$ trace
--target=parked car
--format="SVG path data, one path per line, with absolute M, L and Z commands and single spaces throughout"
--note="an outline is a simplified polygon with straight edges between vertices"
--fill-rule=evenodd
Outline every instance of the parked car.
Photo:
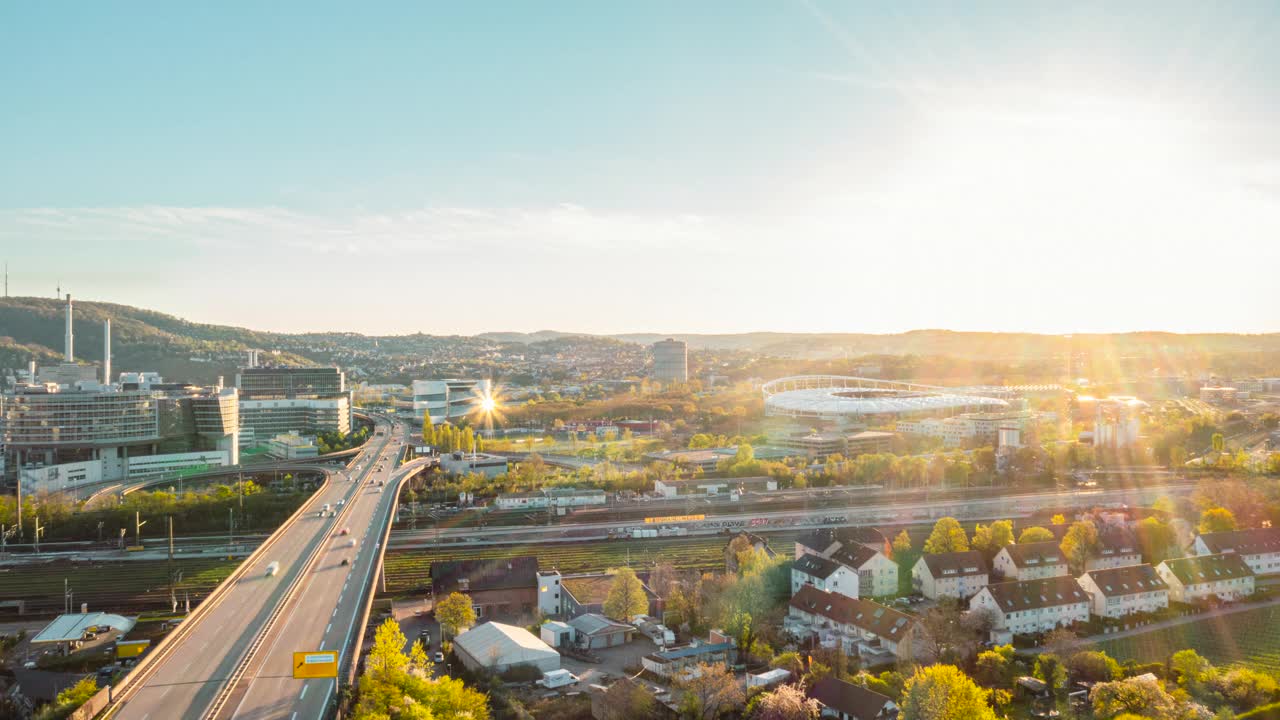
M 438 651 L 433 655 L 433 661 L 436 663 L 444 663 L 445 659 L 444 654 Z

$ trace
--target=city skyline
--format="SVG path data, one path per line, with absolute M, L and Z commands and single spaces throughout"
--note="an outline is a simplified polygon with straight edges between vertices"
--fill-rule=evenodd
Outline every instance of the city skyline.
M 5 9 L 0 24 L 0 80 L 12 111 L 0 117 L 0 132 L 15 142 L 0 170 L 0 244 L 11 268 L 10 294 L 51 297 L 57 285 L 81 298 L 152 308 L 196 321 L 278 331 L 352 330 L 372 334 L 558 330 L 589 333 L 894 332 L 925 328 L 1043 332 L 1267 332 L 1280 330 L 1271 269 L 1280 258 L 1280 145 L 1270 131 L 1280 113 L 1274 36 L 1280 14 L 1265 3 L 1236 6 L 1230 14 L 1189 3 L 1035 8 L 999 3 L 961 14 L 941 3 L 911 3 L 891 10 L 798 2 L 629 8 L 568 4 L 505 8 L 501 18 L 473 9 L 384 4 L 382 13 L 281 3 L 229 13 L 162 5 L 79 9 L 74 16 L 45 5 Z M 337 303 L 338 288 L 381 303 Z

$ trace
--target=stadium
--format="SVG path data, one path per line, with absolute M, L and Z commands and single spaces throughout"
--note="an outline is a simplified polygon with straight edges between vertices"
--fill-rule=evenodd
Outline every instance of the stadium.
M 762 385 L 766 416 L 775 416 L 835 420 L 884 419 L 929 414 L 944 414 L 1003 410 L 1009 408 L 1009 402 L 994 395 L 1000 394 L 996 388 L 949 388 L 869 378 L 827 375 L 785 376 Z

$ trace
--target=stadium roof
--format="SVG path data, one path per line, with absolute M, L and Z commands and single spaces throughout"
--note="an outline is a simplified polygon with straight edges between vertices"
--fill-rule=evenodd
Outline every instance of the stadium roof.
M 996 409 L 1009 407 L 1005 400 L 960 388 L 947 388 L 866 378 L 839 376 L 793 376 L 772 381 L 762 386 L 767 414 L 818 417 L 839 417 L 873 415 L 903 415 L 965 409 Z

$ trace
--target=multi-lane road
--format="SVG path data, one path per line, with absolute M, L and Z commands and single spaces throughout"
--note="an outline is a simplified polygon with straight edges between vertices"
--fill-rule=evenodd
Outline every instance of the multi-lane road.
M 296 680 L 292 678 L 292 658 L 295 651 L 338 650 L 341 654 L 340 665 L 345 663 L 354 633 L 361 632 L 366 595 L 378 569 L 380 544 L 395 505 L 395 489 L 400 478 L 418 468 L 417 462 L 391 473 L 392 459 L 381 461 L 387 469 L 375 473 L 358 488 L 337 531 L 329 535 L 296 596 L 289 601 L 279 622 L 271 630 L 261 650 L 232 691 L 226 705 L 216 718 L 310 720 L 324 717 L 337 688 L 335 679 Z M 388 452 L 393 459 L 399 446 L 394 444 Z
M 394 506 L 393 478 L 400 442 L 403 425 L 378 422 L 381 433 L 360 456 L 349 473 L 331 473 L 329 484 L 309 500 L 302 515 L 279 536 L 201 617 L 196 620 L 146 674 L 137 686 L 124 688 L 125 701 L 111 717 L 131 720 L 203 717 L 217 700 L 246 713 L 243 717 L 320 717 L 325 705 L 326 688 L 308 689 L 316 698 L 296 697 L 298 690 L 288 691 L 289 682 L 303 688 L 302 682 L 271 677 L 290 675 L 290 664 L 277 665 L 278 652 L 344 647 L 359 616 L 354 609 L 363 597 L 375 558 L 373 547 Z M 227 703 L 224 690 L 229 680 L 240 676 L 248 680 L 234 688 L 243 695 Z M 299 601 L 276 612 L 295 580 L 300 588 Z M 259 638 L 273 615 L 280 615 L 273 627 L 276 637 Z M 320 517 L 324 505 L 339 509 L 336 517 Z M 258 649 L 253 662 L 243 663 L 251 646 Z M 270 576 L 267 566 L 278 562 L 279 571 Z M 350 529 L 350 535 L 339 535 L 343 527 Z M 349 539 L 357 540 L 354 548 L 346 546 Z M 380 493 L 379 481 L 387 485 Z

